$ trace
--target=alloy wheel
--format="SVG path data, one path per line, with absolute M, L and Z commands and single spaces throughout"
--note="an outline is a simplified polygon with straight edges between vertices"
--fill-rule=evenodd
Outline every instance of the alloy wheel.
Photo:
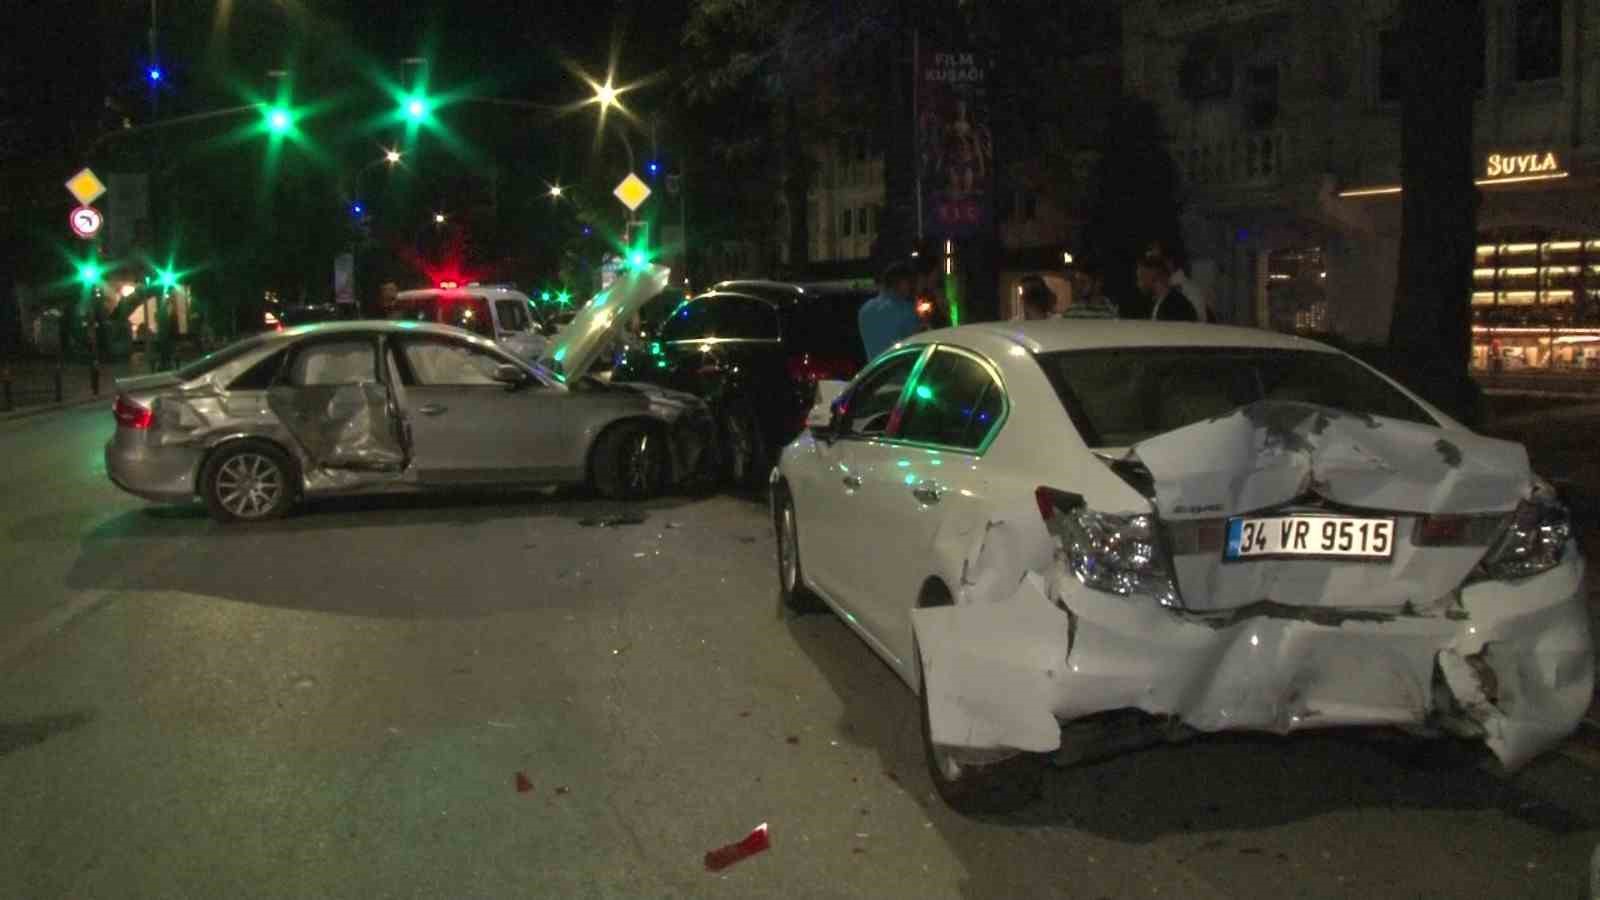
M 793 505 L 785 502 L 780 519 L 780 576 L 784 590 L 792 593 L 797 589 L 798 561 L 798 550 L 797 531 L 795 527 Z
M 276 505 L 284 489 L 283 473 L 275 461 L 260 453 L 247 452 L 234 455 L 224 462 L 217 476 L 216 487 L 219 502 L 231 514 L 241 519 L 259 518 L 269 513 Z

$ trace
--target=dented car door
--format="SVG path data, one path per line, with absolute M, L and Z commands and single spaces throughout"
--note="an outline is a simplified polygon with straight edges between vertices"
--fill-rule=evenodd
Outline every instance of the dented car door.
M 341 335 L 305 341 L 295 346 L 276 382 L 267 393 L 267 403 L 313 464 L 323 468 L 394 471 L 404 467 L 405 453 L 393 412 L 392 397 L 380 374 L 376 338 L 371 335 Z

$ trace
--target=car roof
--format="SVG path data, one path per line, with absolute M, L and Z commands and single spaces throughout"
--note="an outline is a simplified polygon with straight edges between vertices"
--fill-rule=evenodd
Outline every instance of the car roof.
M 527 299 L 527 295 L 515 289 L 497 285 L 466 285 L 455 288 L 425 288 L 402 291 L 395 296 L 397 300 L 427 299 L 441 296 L 482 297 L 500 296 Z
M 1054 319 L 1049 320 L 982 323 L 921 333 L 906 340 L 908 344 L 945 342 L 998 353 L 1018 344 L 1032 353 L 1083 350 L 1166 347 L 1292 350 L 1336 353 L 1335 348 L 1300 337 L 1260 329 L 1195 323 L 1131 320 Z
M 291 327 L 272 335 L 271 340 L 288 341 L 312 336 L 345 334 L 382 333 L 429 334 L 444 336 L 472 338 L 475 342 L 492 345 L 490 341 L 462 329 L 447 325 L 407 320 L 349 320 L 343 321 L 305 324 Z
M 717 282 L 705 293 L 697 296 L 705 296 L 709 294 L 738 294 L 776 302 L 802 302 L 815 297 L 836 297 L 870 293 L 871 288 L 861 288 L 845 285 L 784 282 L 754 279 L 739 279 Z

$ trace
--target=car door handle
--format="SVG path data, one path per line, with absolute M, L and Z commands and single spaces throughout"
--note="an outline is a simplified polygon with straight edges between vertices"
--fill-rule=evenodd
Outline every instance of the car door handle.
M 853 475 L 845 475 L 842 480 L 843 484 L 848 488 L 853 490 L 861 487 L 863 482 L 861 476 Z
M 418 412 L 423 415 L 432 416 L 436 416 L 446 412 L 448 408 L 441 404 L 426 404 L 418 408 Z
M 925 504 L 934 504 L 940 501 L 944 488 L 935 482 L 929 481 L 921 481 L 912 490 L 913 496 L 919 501 Z

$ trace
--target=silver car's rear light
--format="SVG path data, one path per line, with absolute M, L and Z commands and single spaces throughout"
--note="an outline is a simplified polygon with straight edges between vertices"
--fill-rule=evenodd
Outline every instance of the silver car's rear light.
M 123 395 L 119 395 L 114 403 L 113 414 L 119 426 L 142 430 L 150 428 L 153 423 L 153 409 L 135 402 Z
M 1149 597 L 1164 606 L 1177 607 L 1181 605 L 1167 552 L 1162 543 L 1159 524 L 1155 516 L 1148 514 L 1116 515 L 1090 510 L 1080 495 L 1040 485 L 1035 493 L 1039 511 L 1074 575 L 1085 587 L 1121 596 Z

